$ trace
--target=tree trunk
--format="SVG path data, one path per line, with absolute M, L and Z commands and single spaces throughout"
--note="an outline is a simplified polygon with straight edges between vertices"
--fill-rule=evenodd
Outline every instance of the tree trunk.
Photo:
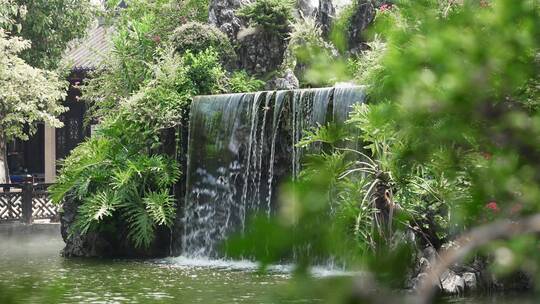
M 0 133 L 0 184 L 5 183 L 9 183 L 10 181 L 9 176 L 9 172 L 7 158 L 7 144 L 5 135 L 1 132 Z

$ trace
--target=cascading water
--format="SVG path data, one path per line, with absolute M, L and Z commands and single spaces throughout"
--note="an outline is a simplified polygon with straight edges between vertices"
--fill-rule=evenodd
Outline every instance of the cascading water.
M 303 137 L 304 131 L 329 122 L 345 122 L 351 106 L 364 100 L 363 90 L 359 87 L 349 87 L 236 94 L 196 97 L 192 103 L 189 133 L 187 163 L 187 180 L 183 220 L 182 219 L 182 255 L 218 257 L 217 245 L 233 232 L 242 232 L 245 228 L 246 219 L 253 213 L 265 213 L 269 215 L 274 211 L 276 186 L 282 181 L 290 176 L 295 177 L 301 171 L 302 151 L 296 145 Z

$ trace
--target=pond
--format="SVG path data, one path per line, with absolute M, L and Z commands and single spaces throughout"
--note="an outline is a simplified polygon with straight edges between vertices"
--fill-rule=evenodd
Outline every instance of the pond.
M 290 274 L 290 268 L 286 266 L 275 267 L 268 273 L 262 274 L 257 271 L 257 265 L 251 262 L 195 259 L 181 257 L 155 260 L 121 260 L 65 259 L 59 256 L 59 252 L 64 245 L 60 237 L 34 238 L 27 237 L 22 239 L 0 238 L 0 303 L 91 303 L 318 303 L 327 302 L 326 295 L 322 296 L 323 286 L 337 286 L 331 290 L 340 293 L 339 280 L 348 276 L 330 269 L 317 269 L 313 272 L 315 280 L 295 281 Z M 535 303 L 514 299 L 472 299 L 450 298 L 446 302 L 457 303 Z
M 0 267 L 1 271 L 0 282 L 0 294 L 6 290 L 17 290 L 16 299 L 33 294 L 30 298 L 23 300 L 27 303 L 41 303 L 48 301 L 55 303 L 178 303 L 181 299 L 181 303 L 296 303 L 300 301 L 316 301 L 317 299 L 290 297 L 283 294 L 291 277 L 286 266 L 265 274 L 258 273 L 256 264 L 248 262 L 240 262 L 216 261 L 200 259 L 174 258 L 147 261 L 127 260 L 65 259 L 58 254 L 63 246 L 61 238 L 47 237 L 49 238 L 0 239 Z

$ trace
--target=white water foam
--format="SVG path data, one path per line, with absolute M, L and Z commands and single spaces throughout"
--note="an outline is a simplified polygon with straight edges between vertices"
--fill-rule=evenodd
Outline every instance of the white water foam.
M 194 257 L 180 256 L 178 257 L 171 257 L 155 261 L 156 264 L 170 266 L 168 267 L 189 268 L 204 268 L 229 271 L 243 271 L 254 272 L 260 270 L 260 264 L 249 260 L 212 259 L 205 257 Z M 357 272 L 347 271 L 346 270 L 328 266 L 314 266 L 316 267 L 311 267 L 309 272 L 312 276 L 317 277 L 355 276 L 361 273 Z M 266 268 L 267 272 L 274 274 L 284 274 L 291 275 L 295 268 L 293 264 L 278 264 L 276 265 L 271 265 Z

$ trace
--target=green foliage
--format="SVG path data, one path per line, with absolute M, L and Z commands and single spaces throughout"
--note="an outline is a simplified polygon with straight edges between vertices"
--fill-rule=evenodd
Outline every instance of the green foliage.
M 60 80 L 56 73 L 47 71 L 32 67 L 19 57 L 20 53 L 30 47 L 29 42 L 18 37 L 8 37 L 4 31 L 0 28 L 0 86 L 1 90 L 0 97 L 0 119 L 1 137 L 5 136 L 9 138 L 15 137 L 25 139 L 36 131 L 36 124 L 41 121 L 55 127 L 62 126 L 57 116 L 67 110 L 60 104 L 65 95 L 66 82 Z
M 184 23 L 188 21 L 205 22 L 208 18 L 208 12 L 209 0 L 187 0 L 183 1 L 169 0 L 156 0 L 152 1 L 140 0 L 124 0 L 126 7 L 121 9 L 117 8 L 122 0 L 108 0 L 106 4 L 106 11 L 109 21 L 120 28 L 125 28 L 129 27 L 131 21 L 157 17 L 152 22 L 151 37 L 157 35 L 163 39 L 167 39 L 173 31 L 180 23 Z
M 349 71 L 351 75 L 353 75 L 355 82 L 362 84 L 370 84 L 374 82 L 378 76 L 382 69 L 381 61 L 386 51 L 386 44 L 377 35 L 373 40 L 367 43 L 369 49 L 361 52 L 361 54 L 355 58 L 349 58 Z
M 73 232 L 85 233 L 104 229 L 114 223 L 113 227 L 125 225 L 128 229 L 128 237 L 136 247 L 148 247 L 154 239 L 156 226 L 171 227 L 176 211 L 175 200 L 169 193 L 172 186 L 179 179 L 179 168 L 175 161 L 156 154 L 161 144 L 158 134 L 163 130 L 177 125 L 184 119 L 193 95 L 218 93 L 225 87 L 226 74 L 219 62 L 218 54 L 210 48 L 197 54 L 186 52 L 182 57 L 173 51 L 165 52 L 152 67 L 153 77 L 137 92 L 129 97 L 120 100 L 114 111 L 103 117 L 99 130 L 99 135 L 78 146 L 64 162 L 57 182 L 51 190 L 53 199 L 58 203 L 70 195 L 74 195 L 82 203 L 79 207 L 75 225 L 71 228 Z
M 309 69 L 310 66 L 315 65 L 318 60 L 324 57 L 324 62 L 332 61 L 338 55 L 337 51 L 331 43 L 326 42 L 323 38 L 321 29 L 312 18 L 308 18 L 299 20 L 292 24 L 292 30 L 289 36 L 289 40 L 287 48 L 284 55 L 284 60 L 282 64 L 282 70 L 289 69 L 294 70 L 300 76 L 300 80 L 304 81 L 304 70 Z
M 153 66 L 167 51 L 172 33 L 182 20 L 205 21 L 207 15 L 200 12 L 207 11 L 208 0 L 192 0 L 188 1 L 164 0 L 153 1 L 133 0 L 128 2 L 127 8 L 119 10 L 117 8 L 119 1 L 108 1 L 107 10 L 111 22 L 116 30 L 116 34 L 113 38 L 113 50 L 109 57 L 104 60 L 103 66 L 91 73 L 89 79 L 82 88 L 83 94 L 83 100 L 90 104 L 89 118 L 97 119 L 118 108 L 120 100 L 128 97 L 146 85 L 154 76 Z
M 3 0 L 0 4 L 0 183 L 10 182 L 6 159 L 6 142 L 14 138 L 25 139 L 36 132 L 38 123 L 43 122 L 53 127 L 61 127 L 63 123 L 56 117 L 67 110 L 61 102 L 65 96 L 67 82 L 61 81 L 58 74 L 30 66 L 20 55 L 30 47 L 30 41 L 6 32 L 4 28 L 13 29 L 11 28 L 21 29 L 20 25 L 15 18 L 24 15 L 25 9 L 12 1 Z
M 335 19 L 332 24 L 331 31 L 329 37 L 341 54 L 345 54 L 348 48 L 348 33 L 350 29 L 351 25 L 351 20 L 356 9 L 359 1 L 355 0 L 353 2 L 343 8 L 339 14 Z
M 224 70 L 219 61 L 219 54 L 211 48 L 196 55 L 188 51 L 184 57 L 185 65 L 187 66 L 186 75 L 187 79 L 191 82 L 193 95 L 205 95 L 217 93 L 225 91 L 226 83 L 227 79 Z
M 58 202 L 74 193 L 81 202 L 74 231 L 85 233 L 90 230 L 99 230 L 120 224 L 128 228 L 128 237 L 136 247 L 147 247 L 152 243 L 156 226 L 171 226 L 175 212 L 175 202 L 168 191 L 178 178 L 178 168 L 174 161 L 158 156 L 160 145 L 159 135 L 162 130 L 178 125 L 186 119 L 192 96 L 225 92 L 228 86 L 228 77 L 219 60 L 234 53 L 225 35 L 218 30 L 194 21 L 205 21 L 208 1 L 204 0 L 179 1 L 167 0 L 150 1 L 134 0 L 128 2 L 125 9 L 117 10 L 118 1 L 108 1 L 107 12 L 118 33 L 113 39 L 113 51 L 110 58 L 106 59 L 103 67 L 92 74 L 90 79 L 83 87 L 83 98 L 91 104 L 89 117 L 100 121 L 99 138 L 93 138 L 76 149 L 64 162 L 58 182 L 52 190 L 54 199 Z M 177 28 L 182 21 L 184 26 Z M 195 22 L 186 23 L 188 19 Z
M 97 8 L 93 5 L 91 0 L 83 0 L 79 1 L 67 0 L 15 0 L 10 2 L 14 3 L 20 7 L 24 7 L 25 14 L 16 14 L 16 24 L 19 24 L 18 31 L 11 32 L 31 42 L 32 47 L 25 50 L 21 53 L 21 57 L 29 64 L 35 67 L 50 69 L 56 68 L 69 43 L 73 40 L 84 37 L 91 23 L 94 19 Z
M 18 17 L 22 18 L 25 17 L 27 12 L 26 7 L 18 5 L 14 0 L 0 0 L 0 28 L 3 28 L 5 31 L 18 33 L 21 29 L 21 25 L 17 21 Z
M 231 76 L 228 83 L 228 92 L 233 93 L 252 92 L 259 91 L 263 89 L 265 84 L 264 81 L 260 80 L 248 75 L 245 71 L 235 71 Z
M 455 205 L 455 212 L 468 222 L 477 220 L 487 202 L 496 201 L 507 208 L 517 203 L 536 211 L 538 195 L 534 185 L 539 182 L 526 172 L 536 167 L 534 159 L 537 146 L 526 139 L 538 132 L 536 126 L 537 114 L 528 109 L 539 100 L 528 99 L 528 107 L 522 106 L 524 100 L 520 100 L 522 88 L 538 75 L 539 64 L 535 57 L 540 45 L 538 26 L 540 21 L 538 8 L 530 0 L 519 3 L 501 0 L 495 1 L 488 7 L 467 3 L 448 12 L 443 22 L 439 19 L 440 9 L 423 3 L 422 7 L 404 5 L 400 9 L 404 25 L 393 27 L 383 23 L 385 36 L 390 46 L 383 59 L 383 66 L 380 75 L 372 85 L 372 99 L 380 101 L 392 101 L 379 107 L 394 121 L 405 144 L 403 149 L 396 151 L 396 160 L 410 164 L 429 162 L 434 159 L 437 163 L 450 169 L 447 173 L 451 179 L 457 179 L 463 170 L 471 180 L 472 201 L 468 204 Z M 416 20 L 420 17 L 424 21 L 419 24 Z
M 232 46 L 227 36 L 217 28 L 212 25 L 196 22 L 188 22 L 175 29 L 171 36 L 171 44 L 180 54 L 184 54 L 185 52 L 189 51 L 195 54 L 204 51 L 209 48 L 212 48 L 220 54 L 220 57 L 223 63 L 231 63 L 236 56 Z
M 156 226 L 162 225 L 170 227 L 176 212 L 173 197 L 169 193 L 171 187 L 178 180 L 180 172 L 174 161 L 162 156 L 137 153 L 132 148 L 129 152 L 119 139 L 103 136 L 93 138 L 78 146 L 64 162 L 57 183 L 51 188 L 51 194 L 54 201 L 60 203 L 67 195 L 72 194 L 81 202 L 74 226 L 70 227 L 72 233 L 77 232 L 84 234 L 90 231 L 99 231 L 101 225 L 106 224 L 111 221 L 119 223 L 126 222 L 129 229 L 128 236 L 136 247 L 148 247 L 153 240 Z
M 254 2 L 244 6 L 239 10 L 237 11 L 237 15 L 247 19 L 250 25 L 258 27 L 270 32 L 282 34 L 287 32 L 291 22 L 293 21 L 293 14 L 294 2 L 289 0 L 257 0 Z
M 334 179 L 328 167 L 321 167 L 317 174 L 308 179 L 303 179 L 293 184 L 285 185 L 280 196 L 280 207 L 277 218 L 269 218 L 262 216 L 256 218 L 247 226 L 248 230 L 243 236 L 233 237 L 226 244 L 227 253 L 233 257 L 252 256 L 262 263 L 263 268 L 269 264 L 278 262 L 295 257 L 297 264 L 297 271 L 301 272 L 317 262 L 323 261 L 330 256 L 342 258 L 346 255 L 352 259 L 359 259 L 358 251 L 353 250 L 354 256 L 350 249 L 356 246 L 344 232 L 351 227 L 343 227 L 340 223 L 333 220 L 328 198 L 331 183 Z M 344 261 L 340 258 L 337 262 Z
M 402 230 L 421 232 L 421 241 L 437 242 L 436 247 L 475 225 L 501 218 L 513 218 L 538 212 L 540 197 L 538 171 L 539 144 L 531 139 L 540 136 L 538 85 L 540 38 L 540 10 L 535 1 L 494 0 L 489 3 L 472 1 L 442 3 L 427 1 L 403 1 L 378 13 L 374 30 L 378 33 L 369 50 L 348 62 L 355 78 L 367 85 L 371 105 L 357 107 L 352 114 L 348 129 L 339 132 L 328 125 L 308 134 L 301 145 L 308 147 L 314 143 L 324 143 L 324 154 L 311 156 L 294 191 L 286 191 L 281 200 L 281 212 L 277 218 L 255 227 L 246 237 L 248 244 L 235 240 L 239 246 L 244 246 L 264 263 L 307 243 L 314 243 L 311 253 L 296 251 L 300 267 L 315 253 L 329 253 L 340 245 L 325 237 L 337 225 L 345 228 L 347 249 L 334 257 L 351 258 L 369 267 L 378 278 L 393 282 L 404 274 L 411 255 L 396 244 L 403 243 Z M 385 186 L 391 201 L 396 204 L 395 225 L 389 239 L 379 239 L 377 232 L 376 212 L 370 202 L 379 195 L 375 192 L 379 184 Z M 517 239 L 497 244 L 531 266 L 536 260 L 523 258 L 528 243 Z M 313 77 L 347 76 L 341 69 L 328 64 L 312 68 Z M 341 148 L 340 139 L 358 137 L 365 147 L 360 151 Z M 269 234 L 274 229 L 280 233 L 281 238 Z M 282 244 L 263 247 L 270 241 Z M 314 217 L 318 225 L 309 225 Z M 337 216 L 327 218 L 329 211 Z M 306 233 L 299 238 L 297 232 Z

